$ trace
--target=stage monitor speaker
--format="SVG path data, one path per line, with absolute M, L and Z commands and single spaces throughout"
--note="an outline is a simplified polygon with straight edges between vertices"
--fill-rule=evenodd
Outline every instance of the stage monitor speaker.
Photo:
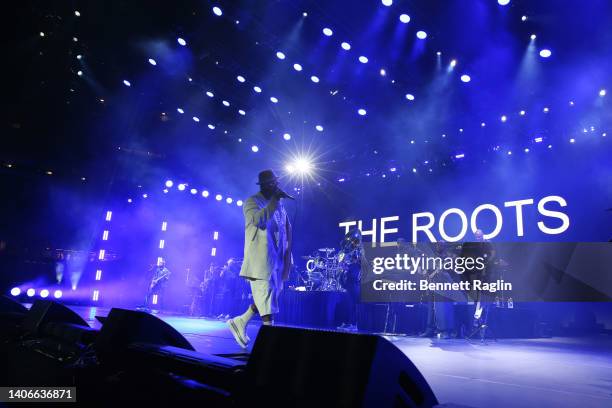
M 4 295 L 0 295 L 0 313 L 20 313 L 25 314 L 29 310 L 24 306 L 15 300 L 8 297 Z
M 45 299 L 37 299 L 32 306 L 26 315 L 22 325 L 22 329 L 31 334 L 40 334 L 42 327 L 48 323 L 68 323 L 89 328 L 89 325 L 76 313 L 67 307 L 59 303 Z
M 172 346 L 188 350 L 195 350 L 191 344 L 177 331 L 171 326 L 157 317 L 141 311 L 113 308 L 108 315 L 104 322 L 95 344 L 96 351 L 101 361 L 112 362 L 121 358 L 121 354 L 127 350 L 128 345 L 135 343 L 144 343 L 165 346 Z
M 406 355 L 390 342 L 381 336 L 313 330 L 273 326 L 262 326 L 260 330 L 247 366 L 247 377 L 250 387 L 246 393 L 248 400 L 261 396 L 255 403 L 264 403 L 268 405 L 346 407 L 364 406 L 395 407 L 431 407 L 439 403 L 424 377 Z

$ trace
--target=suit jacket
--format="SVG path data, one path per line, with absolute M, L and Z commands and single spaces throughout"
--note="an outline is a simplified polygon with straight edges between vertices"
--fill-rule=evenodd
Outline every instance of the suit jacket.
M 281 202 L 275 198 L 268 200 L 260 192 L 247 199 L 243 207 L 243 211 L 245 219 L 245 235 L 244 258 L 239 276 L 256 279 L 266 279 L 282 288 L 282 282 L 287 279 L 293 262 L 291 251 L 292 235 L 291 226 L 285 209 Z

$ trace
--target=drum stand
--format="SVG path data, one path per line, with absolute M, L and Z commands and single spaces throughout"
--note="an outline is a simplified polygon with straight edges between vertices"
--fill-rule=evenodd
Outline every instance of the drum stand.
M 492 339 L 497 343 L 497 338 L 494 333 L 492 329 L 488 326 L 488 318 L 490 307 L 493 305 L 489 302 L 483 306 L 484 318 L 478 320 L 478 324 L 474 327 L 472 331 L 466 338 L 467 341 L 471 341 L 479 333 L 481 343 L 486 345 L 486 337 L 488 332 Z

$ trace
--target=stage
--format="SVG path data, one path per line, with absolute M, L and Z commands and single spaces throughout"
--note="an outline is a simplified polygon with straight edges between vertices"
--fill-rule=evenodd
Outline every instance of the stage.
M 454 403 L 477 407 L 522 407 L 543 406 L 566 407 L 607 407 L 612 405 L 612 338 L 601 336 L 584 338 L 501 339 L 483 344 L 478 341 L 470 342 L 463 339 L 440 340 L 409 337 L 392 337 L 388 338 L 414 362 L 429 383 L 441 403 Z M 195 348 L 198 352 L 214 354 L 229 354 L 245 352 L 236 343 L 223 321 L 166 314 L 156 314 L 179 331 Z M 94 316 L 107 316 L 109 308 L 70 306 L 94 328 L 102 327 Z M 251 350 L 259 328 L 259 323 L 251 323 L 247 329 L 252 341 L 247 353 Z

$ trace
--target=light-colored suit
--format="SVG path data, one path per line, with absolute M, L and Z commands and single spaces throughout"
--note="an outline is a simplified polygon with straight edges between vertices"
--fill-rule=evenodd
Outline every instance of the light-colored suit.
M 245 219 L 245 237 L 244 258 L 240 274 L 244 278 L 269 280 L 272 286 L 278 289 L 282 289 L 282 284 L 288 277 L 290 269 L 293 263 L 291 252 L 292 235 L 291 226 L 285 208 L 277 198 L 266 199 L 260 192 L 247 199 L 243 207 L 243 211 Z

